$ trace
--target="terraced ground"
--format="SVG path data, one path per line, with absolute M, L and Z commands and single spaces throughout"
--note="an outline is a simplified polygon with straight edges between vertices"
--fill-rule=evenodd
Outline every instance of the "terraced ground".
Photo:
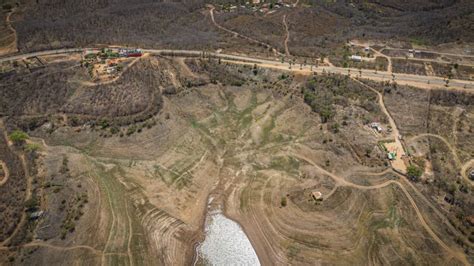
M 12 18 L 11 20 L 12 15 L 15 10 L 13 7 L 15 5 L 12 3 L 5 3 L 10 1 L 6 1 L 2 3 L 2 8 L 0 11 L 0 22 L 1 20 L 0 27 L 0 55 L 6 55 L 12 53 L 18 52 L 17 45 L 17 38 L 15 29 L 12 26 Z M 5 5 L 11 8 L 4 8 Z
M 44 194 L 45 215 L 38 221 L 32 242 L 13 248 L 1 247 L 2 263 L 13 257 L 13 262 L 23 264 L 60 264 L 64 263 L 118 265 L 180 265 L 193 263 L 194 245 L 203 238 L 203 227 L 209 194 L 213 196 L 215 204 L 220 205 L 225 214 L 241 224 L 255 248 L 261 262 L 266 265 L 330 263 L 335 264 L 467 264 L 471 253 L 465 254 L 448 234 L 452 230 L 444 225 L 443 215 L 438 215 L 425 203 L 426 198 L 402 176 L 392 171 L 385 160 L 385 154 L 378 146 L 379 137 L 364 125 L 364 118 L 381 116 L 380 107 L 369 111 L 356 104 L 357 97 L 335 100 L 335 117 L 327 124 L 302 101 L 301 88 L 309 78 L 302 76 L 282 76 L 280 72 L 194 60 L 151 58 L 148 64 L 135 64 L 136 68 L 156 64 L 155 72 L 174 81 L 176 92 L 162 94 L 162 108 L 153 118 L 155 125 L 130 134 L 109 134 L 109 128 L 64 125 L 51 130 L 48 122 L 31 132 L 32 142 L 41 143 L 38 181 L 47 189 L 57 186 L 62 189 Z M 65 214 L 71 209 L 82 212 L 78 219 L 68 220 Z M 317 190 L 323 194 L 322 201 L 315 201 L 310 195 Z M 73 230 L 60 224 L 65 221 L 74 223 Z M 76 201 L 78 195 L 87 194 L 87 201 Z M 368 95 L 377 103 L 375 92 L 369 90 Z M 63 198 L 69 207 L 61 209 Z M 356 86 L 350 80 L 344 86 Z M 165 90 L 164 83 L 155 89 Z M 63 227 L 69 230 L 61 237 Z

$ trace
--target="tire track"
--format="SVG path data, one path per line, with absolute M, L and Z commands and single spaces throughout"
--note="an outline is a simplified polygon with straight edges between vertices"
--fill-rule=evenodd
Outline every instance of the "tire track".
M 280 55 L 282 54 L 275 49 L 275 48 L 270 45 L 266 43 L 253 38 L 241 34 L 235 31 L 226 28 L 218 24 L 215 20 L 214 13 L 215 7 L 209 4 L 210 8 L 209 10 L 210 14 L 212 23 L 218 28 L 229 33 L 233 35 L 247 40 L 262 46 L 266 47 L 267 49 L 271 49 L 274 54 Z
M 406 196 L 414 210 L 421 224 L 432 238 L 452 257 L 457 259 L 465 265 L 470 265 L 463 253 L 456 251 L 452 249 L 442 240 L 438 236 L 431 228 L 426 221 L 423 216 L 417 205 L 412 197 L 405 187 L 400 182 L 392 180 L 385 182 L 381 184 L 369 186 L 365 186 L 354 184 L 334 174 L 329 172 L 323 168 L 307 157 L 296 153 L 292 153 L 292 155 L 309 163 L 317 169 L 328 176 L 332 178 L 337 182 L 342 185 L 359 189 L 368 190 L 375 189 L 379 189 L 393 184 L 398 186 Z

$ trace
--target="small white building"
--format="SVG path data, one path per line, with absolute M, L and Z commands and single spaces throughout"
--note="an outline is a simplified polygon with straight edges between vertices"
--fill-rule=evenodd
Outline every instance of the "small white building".
M 366 52 L 369 52 L 370 51 L 370 47 L 368 46 L 364 48 L 365 53 Z
M 357 62 L 361 62 L 362 61 L 362 57 L 357 55 L 351 55 L 351 60 Z
M 323 197 L 321 196 L 323 196 L 321 192 L 319 191 L 313 191 L 311 194 L 312 198 L 317 201 L 323 200 L 322 199 Z
M 115 73 L 116 71 L 116 67 L 107 67 L 106 69 L 106 73 L 109 74 Z
M 374 122 L 370 124 L 370 126 L 373 130 L 374 129 L 379 133 L 380 133 L 384 130 L 383 129 L 380 125 L 379 123 L 375 122 Z

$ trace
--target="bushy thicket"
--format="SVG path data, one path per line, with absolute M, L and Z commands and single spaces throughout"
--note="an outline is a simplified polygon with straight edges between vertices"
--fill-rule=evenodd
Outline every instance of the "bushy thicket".
M 57 64 L 49 68 L 44 68 L 36 71 L 30 74 L 21 73 L 0 77 L 0 113 L 10 116 L 46 114 L 57 111 L 61 106 L 65 104 L 68 97 L 74 92 L 74 87 L 67 81 L 78 69 L 66 64 Z
M 338 104 L 346 107 L 350 101 L 369 112 L 380 112 L 380 109 L 376 102 L 377 97 L 376 94 L 346 76 L 336 75 L 324 75 L 315 77 L 309 80 L 302 89 L 302 92 L 304 96 L 304 101 L 311 107 L 313 111 L 319 114 L 323 123 L 328 121 L 335 116 L 335 105 Z
M 365 1 L 323 1 L 311 0 L 310 2 L 315 6 L 322 7 L 342 17 L 350 19 L 352 25 L 352 29 L 349 35 L 353 37 L 399 38 L 404 39 L 410 39 L 415 42 L 435 44 L 462 40 L 468 42 L 472 42 L 474 38 L 473 28 L 465 25 L 471 25 L 473 9 L 472 1 L 468 0 L 443 0 L 437 1 L 423 0 L 407 1 L 397 0 L 379 1 L 375 0 Z
M 107 84 L 90 87 L 82 87 L 78 88 L 73 98 L 70 98 L 66 104 L 61 110 L 69 114 L 88 115 L 98 117 L 115 117 L 133 115 L 144 111 L 153 104 L 159 106 L 161 101 L 160 97 L 159 88 L 160 82 L 158 77 L 159 73 L 155 71 L 149 60 L 142 60 L 130 68 L 115 82 Z
M 157 47 L 192 48 L 199 49 L 211 47 L 218 42 L 218 31 L 211 25 L 210 20 L 197 10 L 205 5 L 203 1 L 167 2 L 148 0 L 129 1 L 125 0 L 30 0 L 23 5 L 24 9 L 21 20 L 17 20 L 14 25 L 19 37 L 19 49 L 24 51 L 41 50 L 62 47 L 78 47 L 99 44 L 117 44 L 144 47 Z
M 150 59 L 143 58 L 124 72 L 116 81 L 106 84 L 91 86 L 83 85 L 80 81 L 87 77 L 86 70 L 74 65 L 53 64 L 36 72 L 26 75 L 22 73 L 14 74 L 0 78 L 0 112 L 8 116 L 8 121 L 25 130 L 31 130 L 48 121 L 48 117 L 63 113 L 71 118 L 69 122 L 77 125 L 88 122 L 94 122 L 105 119 L 112 123 L 122 125 L 146 120 L 158 112 L 161 108 L 161 100 L 160 86 L 169 84 L 164 79 L 165 73 L 159 69 L 157 64 L 153 64 Z
M 4 138 L 2 133 L 0 139 L 0 159 L 7 164 L 9 175 L 8 180 L 4 184 L 0 186 L 0 243 L 12 234 L 19 222 L 24 208 L 24 204 L 26 193 L 26 185 L 27 181 L 25 175 L 20 159 L 9 149 L 5 138 Z

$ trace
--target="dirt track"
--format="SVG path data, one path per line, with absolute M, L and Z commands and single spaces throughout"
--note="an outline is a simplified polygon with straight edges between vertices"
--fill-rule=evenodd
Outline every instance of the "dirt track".
M 17 44 L 17 35 L 16 31 L 12 26 L 11 20 L 11 16 L 15 11 L 15 9 L 12 9 L 8 14 L 6 17 L 6 22 L 7 26 L 12 33 L 12 34 L 14 37 L 14 38 L 11 44 L 6 47 L 0 47 L 0 56 L 2 55 L 6 55 L 10 54 L 15 53 L 18 51 Z M 6 37 L 8 36 L 2 36 L 2 39 Z
M 254 43 L 261 45 L 267 48 L 267 49 L 271 49 L 275 54 L 280 54 L 277 50 L 270 45 L 266 43 L 262 42 L 258 40 L 241 34 L 232 30 L 226 28 L 220 25 L 215 21 L 214 14 L 215 7 L 211 5 L 210 6 L 209 12 L 210 14 L 212 23 L 218 28 L 231 34 L 247 40 Z
M 45 161 L 59 161 L 54 156 L 65 153 L 69 158 L 71 179 L 82 180 L 89 196 L 88 212 L 67 240 L 68 244 L 54 240 L 30 243 L 31 247 L 36 245 L 53 254 L 74 254 L 73 250 L 89 251 L 104 264 L 119 262 L 128 265 L 153 264 L 189 264 L 194 250 L 194 244 L 202 239 L 202 227 L 210 194 L 215 195 L 215 204 L 220 204 L 228 216 L 242 225 L 264 264 L 308 264 L 312 262 L 358 264 L 369 261 L 377 265 L 392 261 L 402 264 L 406 256 L 413 256 L 419 261 L 444 264 L 451 258 L 468 265 L 466 259 L 440 228 L 438 219 L 430 220 L 431 216 L 420 205 L 420 195 L 402 179 L 394 179 L 395 173 L 381 164 L 372 166 L 364 165 L 350 154 L 357 148 L 348 148 L 353 140 L 340 136 L 344 134 L 360 136 L 358 142 L 373 146 L 378 142 L 361 124 L 360 116 L 354 116 L 349 127 L 342 127 L 339 133 L 331 132 L 300 99 L 284 93 L 302 85 L 299 81 L 285 83 L 278 79 L 278 73 L 267 72 L 274 81 L 271 90 L 252 85 L 238 88 L 210 83 L 177 95 L 165 95 L 163 111 L 155 117 L 158 125 L 126 138 L 115 136 L 104 138 L 91 131 L 74 132 L 68 128 L 44 135 Z M 321 189 L 325 199 L 319 204 L 309 201 L 308 192 Z M 177 58 L 176 69 L 165 69 L 174 75 L 176 71 L 196 71 L 180 69 L 187 63 Z M 256 77 L 248 69 L 222 64 L 235 73 L 249 71 L 248 77 Z M 392 118 L 384 107 L 382 95 L 378 94 L 377 102 L 387 117 Z M 358 173 L 365 182 L 355 182 L 347 173 Z M 185 77 L 202 77 L 204 73 L 197 71 Z M 287 198 L 287 205 L 283 208 L 280 202 L 283 196 Z M 175 84 L 181 80 L 170 78 Z M 387 252 L 387 247 L 398 254 Z M 279 94 L 278 89 L 288 89 Z M 343 108 L 341 112 L 350 112 Z
M 9 171 L 6 164 L 2 161 L 0 161 L 0 165 L 4 173 L 5 174 L 1 177 L 0 182 L 0 186 L 7 182 L 9 175 Z
M 374 72 L 371 70 L 365 70 L 341 68 L 332 66 L 327 67 L 307 65 L 300 68 L 295 68 L 291 69 L 287 63 L 265 59 L 256 58 L 239 55 L 232 55 L 217 53 L 205 53 L 208 55 L 216 58 L 220 58 L 224 61 L 233 64 L 254 65 L 265 68 L 282 70 L 305 75 L 311 75 L 315 73 L 332 73 L 346 75 L 348 71 L 355 73 L 361 73 L 360 77 L 377 81 L 391 81 L 393 77 L 391 73 L 382 71 Z M 450 80 L 449 87 L 445 88 L 445 79 L 441 77 L 431 76 L 420 76 L 408 74 L 395 74 L 397 84 L 415 86 L 424 89 L 445 89 L 461 91 L 470 93 L 474 93 L 474 82 L 463 80 Z M 3 62 L 36 56 L 82 52 L 84 49 L 72 48 L 70 49 L 62 49 L 38 52 L 28 54 L 5 57 L 0 59 L 0 63 Z M 171 50 L 141 49 L 144 51 L 152 54 L 178 56 L 185 57 L 197 57 L 202 56 L 202 51 L 180 50 Z
M 351 183 L 340 177 L 325 170 L 320 166 L 307 157 L 296 152 L 292 154 L 299 159 L 302 159 L 308 162 L 315 167 L 324 174 L 334 179 L 338 184 L 364 190 L 379 189 L 383 188 L 392 184 L 394 184 L 400 187 L 418 216 L 418 218 L 423 226 L 427 231 L 435 240 L 439 244 L 452 256 L 462 261 L 465 265 L 469 265 L 469 263 L 462 252 L 453 250 L 440 239 L 433 231 L 424 218 L 421 212 L 413 199 L 402 183 L 395 181 L 387 181 L 381 184 L 370 186 L 364 186 Z

